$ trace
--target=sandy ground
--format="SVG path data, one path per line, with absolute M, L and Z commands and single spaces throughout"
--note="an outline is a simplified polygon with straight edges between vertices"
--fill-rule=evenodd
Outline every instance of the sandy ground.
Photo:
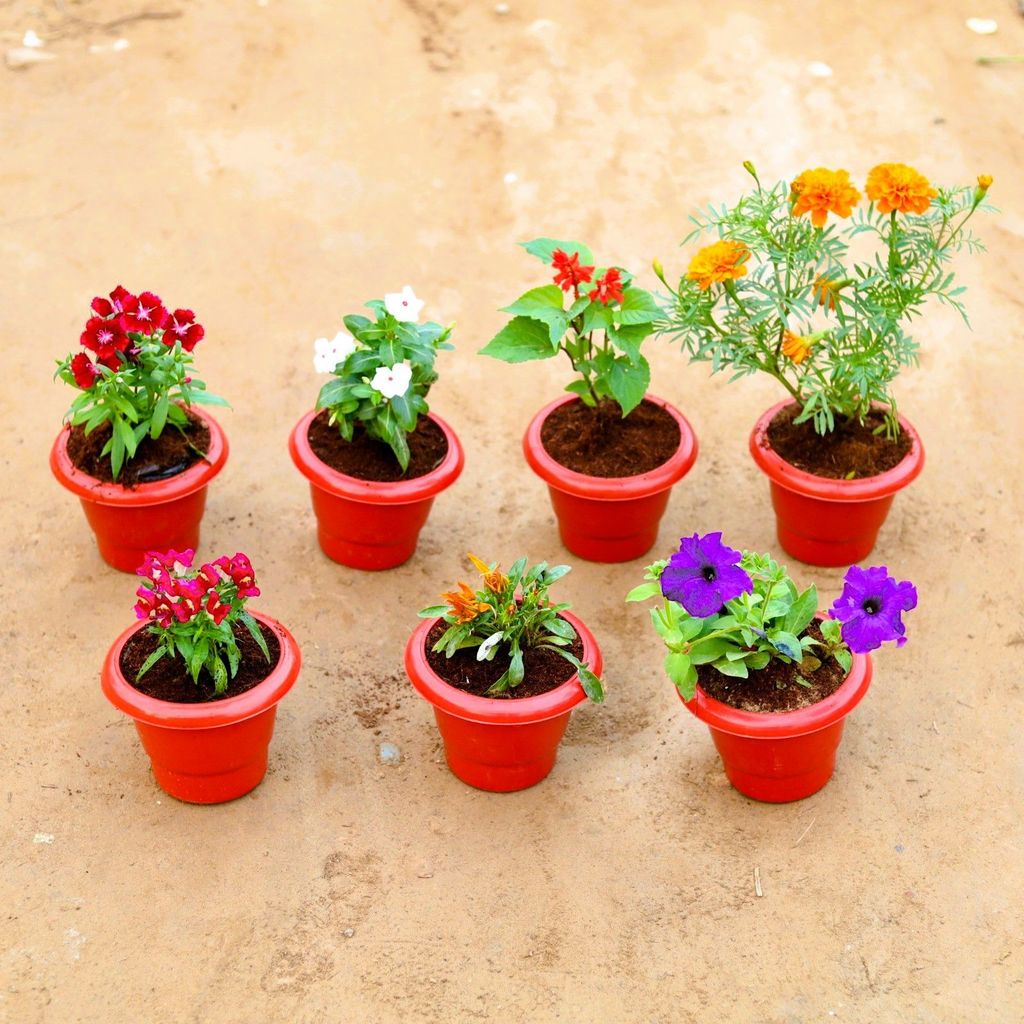
M 0 75 L 5 146 L 0 202 L 2 332 L 4 699 L 1 712 L 0 1018 L 13 1024 L 72 1022 L 671 1022 L 993 1024 L 1024 1019 L 1020 613 L 1021 268 L 1021 67 L 978 68 L 977 54 L 1024 52 L 1024 20 L 999 0 L 756 1 L 707 4 L 514 0 L 504 16 L 490 2 L 166 2 L 179 18 L 126 22 L 107 31 L 65 19 L 50 1 L 0 4 L 3 47 L 34 27 L 57 59 Z M 940 308 L 919 324 L 924 364 L 898 385 L 902 407 L 927 440 L 929 469 L 896 503 L 875 556 L 922 591 L 907 648 L 878 655 L 874 688 L 849 724 L 835 780 L 815 798 L 789 806 L 756 805 L 728 787 L 706 732 L 678 703 L 642 610 L 621 603 L 643 566 L 578 564 L 560 589 L 604 645 L 609 703 L 576 713 L 553 776 L 532 791 L 501 797 L 465 788 L 444 767 L 431 714 L 404 679 L 400 655 L 417 610 L 465 570 L 461 554 L 564 559 L 544 490 L 520 459 L 520 435 L 533 411 L 566 381 L 555 364 L 509 368 L 474 355 L 503 319 L 496 309 L 540 278 L 514 241 L 538 234 L 586 238 L 599 253 L 642 274 L 655 254 L 678 273 L 687 211 L 740 189 L 748 157 L 770 178 L 820 164 L 848 167 L 859 180 L 877 160 L 907 160 L 942 182 L 992 173 L 1001 216 L 980 223 L 990 253 L 963 263 L 975 331 Z M 265 591 L 257 606 L 287 623 L 305 648 L 304 674 L 281 708 L 269 776 L 250 797 L 214 809 L 181 805 L 157 790 L 131 727 L 100 695 L 97 670 L 110 641 L 131 619 L 133 581 L 101 564 L 76 502 L 50 478 L 45 457 L 70 395 L 50 379 L 53 359 L 74 347 L 91 296 L 121 282 L 194 308 L 207 328 L 198 366 L 212 389 L 230 398 L 231 459 L 210 493 L 201 552 L 250 551 Z M 316 396 L 310 344 L 366 299 L 410 282 L 427 301 L 427 315 L 459 326 L 431 404 L 458 429 L 469 454 L 462 481 L 438 500 L 415 559 L 398 571 L 368 576 L 331 564 L 317 550 L 306 489 L 285 452 L 288 430 Z M 701 459 L 674 495 L 656 554 L 668 554 L 680 533 L 721 529 L 736 546 L 774 547 L 766 485 L 745 453 L 748 428 L 778 393 L 770 382 L 713 380 L 664 343 L 651 343 L 655 391 L 682 407 L 700 433 Z M 96 23 L 140 10 L 129 2 L 66 3 L 66 11 Z M 963 28 L 971 14 L 999 17 L 1001 33 L 984 40 Z M 841 573 L 795 566 L 831 600 Z M 382 741 L 400 746 L 400 767 L 377 762 Z M 828 62 L 833 77 L 811 77 L 808 62 Z

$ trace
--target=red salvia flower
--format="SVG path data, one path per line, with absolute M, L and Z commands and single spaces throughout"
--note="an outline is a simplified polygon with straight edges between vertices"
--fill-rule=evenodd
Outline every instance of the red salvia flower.
M 168 318 L 164 326 L 163 343 L 169 347 L 173 345 L 175 341 L 180 341 L 183 351 L 191 352 L 197 343 L 203 339 L 205 332 L 201 325 L 194 323 L 194 314 L 191 310 L 183 309 L 177 309 Z
M 581 266 L 579 252 L 574 253 L 571 257 L 563 250 L 555 249 L 552 254 L 552 261 L 551 266 L 557 271 L 553 281 L 566 292 L 578 288 L 579 283 L 590 282 L 595 266 Z
M 595 282 L 595 287 L 589 293 L 588 297 L 593 301 L 597 301 L 609 306 L 612 302 L 622 302 L 624 297 L 621 275 L 617 268 L 612 267 L 608 269 L 604 275 Z
M 80 338 L 81 345 L 96 353 L 96 360 L 112 370 L 118 369 L 122 365 L 117 353 L 123 353 L 127 356 L 131 348 L 131 341 L 128 336 L 126 318 L 123 314 L 108 319 L 98 316 L 90 318 Z
M 100 375 L 99 371 L 84 352 L 80 352 L 71 360 L 70 367 L 77 385 L 84 390 L 90 389 Z

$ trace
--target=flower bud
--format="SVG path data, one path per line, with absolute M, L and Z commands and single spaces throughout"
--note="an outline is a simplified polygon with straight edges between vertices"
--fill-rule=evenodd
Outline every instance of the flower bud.
M 973 197 L 973 205 L 976 207 L 984 198 L 993 181 L 992 175 L 983 174 L 977 176 L 977 185 Z
M 665 278 L 663 265 L 659 259 L 655 258 L 652 262 L 652 269 L 659 280 L 667 286 L 669 286 Z
M 754 165 L 750 160 L 745 160 L 742 165 L 745 170 L 756 180 L 758 180 L 756 169 Z

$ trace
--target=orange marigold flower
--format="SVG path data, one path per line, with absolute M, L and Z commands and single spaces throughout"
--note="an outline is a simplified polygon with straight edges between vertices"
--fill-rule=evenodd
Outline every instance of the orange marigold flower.
M 866 184 L 866 193 L 869 199 L 877 205 L 879 212 L 883 214 L 892 212 L 923 214 L 927 211 L 932 200 L 938 193 L 924 176 L 911 167 L 896 163 L 886 163 L 875 166 L 869 173 Z
M 861 198 L 861 193 L 850 183 L 848 171 L 842 170 L 834 171 L 821 167 L 803 172 L 791 183 L 791 199 L 794 203 L 792 213 L 795 218 L 810 212 L 812 224 L 818 228 L 823 228 L 830 212 L 844 218 L 850 216 L 853 208 Z
M 491 610 L 491 605 L 477 600 L 477 595 L 465 582 L 458 582 L 459 592 L 445 592 L 440 596 L 450 605 L 450 613 L 455 615 L 457 623 L 463 624 L 471 621 L 484 612 Z
M 693 258 L 689 266 L 686 277 L 697 282 L 700 290 L 705 291 L 713 284 L 738 279 L 747 274 L 746 262 L 750 256 L 750 250 L 744 243 L 731 240 L 721 240 L 699 250 Z
M 470 560 L 481 575 L 486 588 L 496 594 L 502 593 L 507 586 L 509 581 L 507 576 L 500 572 L 500 565 L 492 569 L 482 560 L 470 553 L 468 556 Z
M 979 189 L 986 193 L 993 183 L 993 177 L 987 174 L 983 174 L 977 176 L 977 184 Z
M 812 338 L 797 335 L 786 329 L 783 335 L 782 353 L 798 365 L 806 359 L 812 349 L 813 343 Z
M 838 283 L 820 274 L 815 280 L 812 289 L 819 306 L 823 307 L 827 305 L 829 310 L 835 311 L 839 290 Z

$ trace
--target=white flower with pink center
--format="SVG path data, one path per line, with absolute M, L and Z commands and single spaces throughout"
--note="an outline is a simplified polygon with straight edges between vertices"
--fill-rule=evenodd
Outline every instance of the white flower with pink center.
M 412 370 L 409 362 L 402 362 L 390 368 L 382 366 L 376 369 L 374 376 L 370 382 L 370 386 L 384 397 L 388 399 L 403 396 L 407 393 L 412 380 Z
M 337 333 L 333 339 L 319 338 L 314 341 L 314 366 L 317 373 L 333 373 L 338 365 L 354 352 L 357 346 L 356 341 L 346 332 L 342 331 Z
M 418 322 L 421 311 L 425 303 L 417 298 L 411 286 L 406 285 L 400 293 L 385 293 L 384 302 L 386 311 L 401 322 L 412 323 Z

